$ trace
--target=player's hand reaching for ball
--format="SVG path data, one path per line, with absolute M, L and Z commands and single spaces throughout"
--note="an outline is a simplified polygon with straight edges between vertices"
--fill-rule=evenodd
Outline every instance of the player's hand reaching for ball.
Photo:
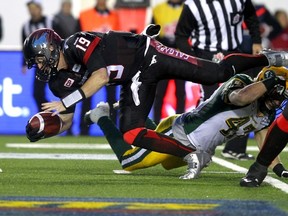
M 42 103 L 42 110 L 44 111 L 48 111 L 53 112 L 52 116 L 59 114 L 61 112 L 65 111 L 66 109 L 61 101 L 54 101 L 50 102 Z

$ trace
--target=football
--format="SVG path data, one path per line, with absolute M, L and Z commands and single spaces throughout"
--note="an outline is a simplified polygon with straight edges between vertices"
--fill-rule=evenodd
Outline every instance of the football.
M 57 135 L 62 127 L 62 121 L 58 114 L 53 116 L 51 112 L 39 112 L 30 118 L 29 123 L 33 130 L 34 128 L 38 129 L 38 133 L 44 131 L 44 136 L 45 138 Z

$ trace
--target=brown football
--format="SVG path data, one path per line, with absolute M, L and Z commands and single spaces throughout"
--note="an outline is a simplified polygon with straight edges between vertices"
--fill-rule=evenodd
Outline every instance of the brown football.
M 33 129 L 37 128 L 38 129 L 38 133 L 44 131 L 44 136 L 45 138 L 57 135 L 62 127 L 62 121 L 58 114 L 53 116 L 51 112 L 40 112 L 31 117 L 29 121 L 30 125 Z

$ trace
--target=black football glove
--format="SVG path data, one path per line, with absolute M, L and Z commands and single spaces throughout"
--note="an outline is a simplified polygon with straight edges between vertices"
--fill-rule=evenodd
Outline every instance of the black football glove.
M 281 163 L 279 163 L 273 168 L 273 171 L 277 176 L 281 177 L 288 178 L 288 172 Z
M 39 133 L 38 134 L 38 130 L 37 128 L 33 129 L 31 126 L 29 122 L 28 122 L 26 126 L 26 134 L 27 138 L 31 141 L 29 142 L 35 142 L 43 138 L 44 138 L 44 131 L 43 131 Z
M 279 77 L 278 75 L 278 83 L 276 87 L 277 91 L 277 92 L 279 95 L 283 95 L 287 87 L 286 84 L 286 80 L 281 76 Z
M 264 78 L 263 83 L 265 86 L 268 92 L 273 89 L 275 88 L 278 94 L 281 95 L 283 94 L 286 89 L 286 80 L 281 76 L 276 76 L 276 73 L 272 70 L 267 70 L 264 75 Z
M 153 38 L 157 37 L 160 33 L 161 26 L 159 26 L 161 25 L 151 24 L 147 26 L 142 33 L 142 34 L 150 37 Z

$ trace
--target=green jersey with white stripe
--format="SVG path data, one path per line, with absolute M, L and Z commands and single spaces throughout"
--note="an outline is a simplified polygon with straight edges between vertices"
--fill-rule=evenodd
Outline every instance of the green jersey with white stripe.
M 259 112 L 259 101 L 255 101 L 250 104 L 243 106 L 236 106 L 230 103 L 228 97 L 231 91 L 241 88 L 252 83 L 253 81 L 249 76 L 242 74 L 238 74 L 226 82 L 214 92 L 214 93 L 209 99 L 205 101 L 198 107 L 190 112 L 185 113 L 181 115 L 174 121 L 173 128 L 173 133 L 176 138 L 183 140 L 183 134 L 187 136 L 187 141 L 193 145 L 198 150 L 203 150 L 210 154 L 214 154 L 215 148 L 220 145 L 229 140 L 239 136 L 245 135 L 251 132 L 257 132 L 269 126 L 275 118 L 275 112 L 263 114 L 264 113 Z

